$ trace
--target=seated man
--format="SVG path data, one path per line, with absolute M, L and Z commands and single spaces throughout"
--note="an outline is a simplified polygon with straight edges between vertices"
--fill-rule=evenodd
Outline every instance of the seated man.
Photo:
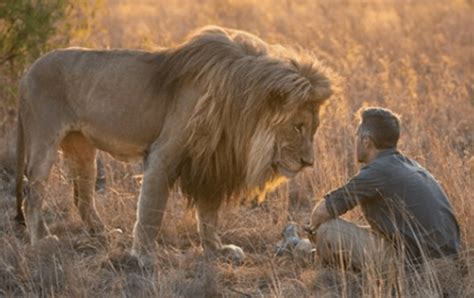
M 357 175 L 353 177 L 343 186 L 325 195 L 325 199 L 313 209 L 309 231 L 316 243 L 317 252 L 323 261 L 335 261 L 361 268 L 365 264 L 375 262 L 387 263 L 392 261 L 391 256 L 400 255 L 413 264 L 417 264 L 424 260 L 457 255 L 459 248 L 460 237 L 458 224 L 446 194 L 432 175 L 417 163 L 401 154 L 396 148 L 400 133 L 400 120 L 391 111 L 381 108 L 369 108 L 361 112 L 361 122 L 357 130 L 356 148 L 358 161 L 365 164 Z M 336 217 L 354 208 L 357 204 L 360 207 L 371 228 L 363 228 Z

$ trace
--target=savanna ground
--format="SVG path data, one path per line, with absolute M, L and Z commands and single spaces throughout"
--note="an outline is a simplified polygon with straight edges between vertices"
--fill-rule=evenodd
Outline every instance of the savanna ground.
M 141 166 L 119 163 L 101 153 L 105 165 L 107 188 L 96 195 L 99 212 L 109 226 L 121 228 L 124 233 L 110 238 L 108 246 L 88 236 L 72 203 L 72 190 L 61 169 L 59 158 L 49 180 L 48 198 L 43 209 L 51 229 L 61 240 L 59 244 L 47 242 L 34 248 L 28 245 L 27 235 L 14 224 L 13 172 L 15 144 L 16 82 L 21 71 L 13 72 L 10 63 L 0 66 L 0 296 L 270 296 L 370 296 L 383 297 L 388 295 L 430 297 L 446 295 L 472 297 L 474 293 L 474 211 L 473 206 L 474 132 L 474 4 L 471 0 L 447 1 L 412 0 L 330 1 L 211 0 L 205 1 L 104 0 L 96 2 L 81 0 L 82 5 L 69 9 L 67 22 L 57 21 L 58 32 L 49 41 L 52 47 L 67 34 L 67 45 L 107 48 L 119 47 L 153 49 L 177 44 L 195 27 L 212 24 L 242 29 L 255 33 L 268 42 L 303 48 L 312 51 L 343 78 L 342 90 L 330 100 L 322 116 L 322 122 L 315 139 L 316 164 L 297 178 L 297 188 L 288 195 L 288 187 L 279 188 L 261 207 L 235 206 L 222 210 L 220 231 L 223 240 L 243 247 L 248 257 L 243 265 L 237 266 L 221 261 L 206 262 L 201 256 L 193 211 L 186 208 L 186 203 L 177 189 L 170 200 L 159 240 L 160 248 L 156 253 L 158 270 L 154 272 L 144 271 L 124 258 L 131 244 Z M 354 156 L 354 132 L 357 122 L 354 114 L 361 106 L 385 106 L 400 114 L 403 121 L 400 149 L 429 169 L 440 182 L 450 197 L 461 227 L 464 256 L 471 271 L 463 278 L 441 268 L 434 268 L 426 275 L 400 276 L 390 279 L 366 273 L 357 274 L 295 263 L 291 257 L 275 258 L 274 253 L 282 229 L 290 219 L 303 224 L 307 220 L 312 207 L 327 191 L 340 185 L 358 169 Z M 357 210 L 345 216 L 362 224 L 363 219 Z

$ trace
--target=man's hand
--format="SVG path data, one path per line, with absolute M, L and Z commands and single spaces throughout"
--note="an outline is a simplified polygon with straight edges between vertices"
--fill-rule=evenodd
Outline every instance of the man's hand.
M 318 229 L 321 224 L 331 219 L 332 217 L 328 211 L 326 207 L 325 200 L 322 200 L 315 206 L 312 212 L 311 219 L 310 227 L 314 232 Z

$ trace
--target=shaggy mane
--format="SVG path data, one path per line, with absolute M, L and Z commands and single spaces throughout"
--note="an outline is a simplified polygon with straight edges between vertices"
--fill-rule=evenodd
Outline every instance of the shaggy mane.
M 263 190 L 268 181 L 273 179 L 271 167 L 271 162 L 274 152 L 275 135 L 273 128 L 290 117 L 302 105 L 310 103 L 317 107 L 331 95 L 331 86 L 325 69 L 313 57 L 276 46 L 270 46 L 257 37 L 245 32 L 212 26 L 203 28 L 193 34 L 181 45 L 164 51 L 157 67 L 157 79 L 161 90 L 168 90 L 171 96 L 185 85 L 192 84 L 201 94 L 186 128 L 189 137 L 186 146 L 187 158 L 181 166 L 180 183 L 183 193 L 195 200 L 205 200 L 217 207 L 226 199 L 236 198 L 242 195 Z

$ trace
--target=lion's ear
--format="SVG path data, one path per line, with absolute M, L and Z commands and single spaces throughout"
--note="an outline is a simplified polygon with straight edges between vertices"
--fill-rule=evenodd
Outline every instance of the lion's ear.
M 337 95 L 342 92 L 343 80 L 338 74 L 327 68 L 323 68 L 322 70 L 314 75 L 310 81 L 313 88 L 313 96 L 317 102 L 323 103 L 332 96 L 336 94 Z
M 292 67 L 296 70 L 299 75 L 307 80 L 310 86 L 311 91 L 310 91 L 312 99 L 310 100 L 321 104 L 329 98 L 333 94 L 335 86 L 334 81 L 339 78 L 332 70 L 322 65 L 317 59 L 310 56 L 307 57 L 303 56 L 304 57 L 300 60 L 291 59 L 291 63 Z
M 322 103 L 326 101 L 333 93 L 331 82 L 328 78 L 322 78 L 313 83 L 313 93 L 314 98 L 318 103 Z
M 315 88 L 314 89 L 314 96 L 317 102 L 321 104 L 325 102 L 333 93 L 332 89 L 331 88 L 329 83 L 327 86 L 318 86 Z

